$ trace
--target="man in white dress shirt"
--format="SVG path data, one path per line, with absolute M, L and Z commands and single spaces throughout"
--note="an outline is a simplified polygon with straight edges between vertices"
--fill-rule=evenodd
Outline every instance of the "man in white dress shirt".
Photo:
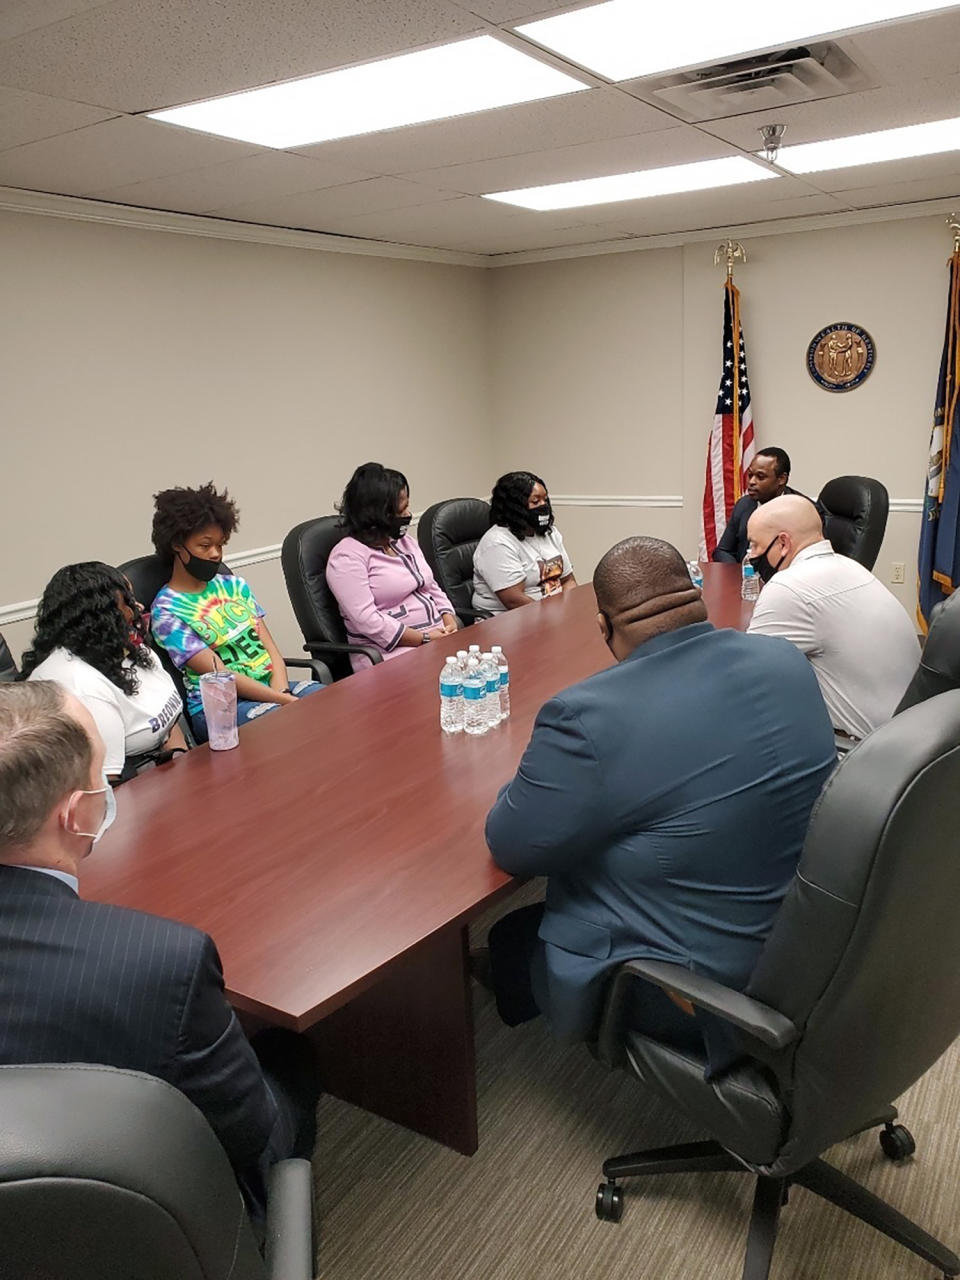
M 748 523 L 748 554 L 765 584 L 748 629 L 750 633 L 781 637 L 792 641 L 808 658 L 814 670 L 834 728 L 852 739 L 861 739 L 890 718 L 918 666 L 920 650 L 914 628 L 901 604 L 868 569 L 847 557 L 837 554 L 824 536 L 819 514 L 812 503 L 800 496 L 782 496 L 759 507 Z

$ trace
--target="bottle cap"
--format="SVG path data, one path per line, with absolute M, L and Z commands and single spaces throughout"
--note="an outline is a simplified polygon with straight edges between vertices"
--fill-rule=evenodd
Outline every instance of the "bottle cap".
M 499 645 L 493 645 L 491 648 L 491 654 L 498 654 L 502 653 L 502 647 Z
M 454 656 L 450 656 L 446 658 L 445 662 L 447 665 L 452 664 L 457 664 L 457 658 Z

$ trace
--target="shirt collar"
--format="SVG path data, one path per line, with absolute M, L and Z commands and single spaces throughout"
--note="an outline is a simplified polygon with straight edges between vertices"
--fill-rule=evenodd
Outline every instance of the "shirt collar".
M 656 636 L 642 643 L 622 661 L 626 662 L 648 656 L 661 650 L 705 634 L 715 629 L 709 621 L 686 625 Z
M 74 892 L 79 895 L 79 882 L 77 877 L 65 872 L 53 868 L 37 867 L 24 864 L 10 864 L 18 866 L 21 869 L 42 873 L 57 879 L 69 886 Z
M 836 554 L 830 542 L 826 539 L 822 539 L 802 549 L 796 553 L 792 562 L 794 564 L 803 560 L 819 556 Z

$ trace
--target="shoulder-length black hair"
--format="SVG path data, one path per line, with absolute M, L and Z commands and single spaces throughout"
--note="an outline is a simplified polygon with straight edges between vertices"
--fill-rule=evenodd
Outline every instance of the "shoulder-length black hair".
M 527 521 L 526 514 L 528 501 L 535 485 L 540 484 L 547 491 L 546 483 L 535 474 L 525 471 L 517 471 L 501 476 L 494 486 L 491 497 L 490 510 L 490 524 L 506 527 L 519 539 L 533 535 L 533 531 Z M 553 528 L 553 517 L 552 512 L 548 528 Z
M 152 540 L 157 553 L 165 562 L 172 563 L 174 545 L 182 545 L 193 535 L 212 525 L 219 526 L 227 541 L 237 528 L 239 517 L 238 507 L 226 490 L 218 492 L 211 481 L 197 488 L 177 487 L 161 491 L 154 495 L 155 508 L 152 527 Z
M 39 606 L 33 646 L 23 657 L 22 672 L 24 679 L 57 648 L 64 648 L 93 667 L 129 696 L 139 688 L 135 670 L 122 664 L 129 657 L 134 667 L 146 668 L 150 662 L 148 647 L 131 645 L 130 626 L 119 608 L 118 597 L 133 611 L 133 629 L 146 631 L 143 614 L 124 575 L 115 568 L 96 561 L 69 565 L 59 570 L 45 587 Z
M 347 484 L 337 510 L 340 516 L 340 523 L 347 534 L 370 546 L 380 545 L 391 536 L 391 527 L 398 511 L 400 494 L 405 490 L 409 497 L 409 485 L 405 476 L 399 471 L 371 462 L 358 467 Z

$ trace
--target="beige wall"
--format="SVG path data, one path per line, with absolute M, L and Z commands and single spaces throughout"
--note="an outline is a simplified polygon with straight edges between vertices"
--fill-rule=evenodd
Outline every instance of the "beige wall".
M 471 486 L 487 487 L 495 466 L 487 463 L 487 273 L 478 269 L 255 245 L 13 214 L 0 216 L 0 271 L 4 295 L 0 371 L 3 430 L 3 498 L 0 507 L 0 605 L 37 597 L 51 573 L 64 563 L 93 557 L 114 563 L 149 550 L 151 495 L 158 488 L 213 479 L 229 486 L 241 509 L 241 526 L 231 545 L 239 551 L 278 543 L 295 522 L 330 510 L 352 468 L 371 457 L 406 470 L 417 509 Z M 274 632 L 287 651 L 299 651 L 300 641 L 276 561 L 245 570 L 270 610 Z M 15 654 L 30 639 L 31 623 L 4 628 Z
M 522 266 L 493 273 L 493 417 L 497 451 L 505 464 L 539 467 L 555 493 L 570 495 L 682 495 L 684 508 L 560 506 L 559 519 L 582 581 L 611 542 L 636 531 L 673 539 L 687 555 L 696 549 L 705 452 L 720 370 L 723 271 L 713 265 L 714 242 Z M 737 271 L 759 442 L 784 446 L 793 456 L 795 486 L 814 495 L 831 475 L 860 472 L 881 478 L 894 498 L 920 499 L 944 322 L 949 244 L 941 216 L 745 239 L 749 262 Z M 820 391 L 805 371 L 806 344 L 820 328 L 839 319 L 858 323 L 872 334 L 878 351 L 875 371 L 860 389 L 840 395 Z M 919 515 L 892 514 L 876 571 L 888 580 L 892 560 L 906 562 L 908 585 L 897 593 L 911 610 Z

